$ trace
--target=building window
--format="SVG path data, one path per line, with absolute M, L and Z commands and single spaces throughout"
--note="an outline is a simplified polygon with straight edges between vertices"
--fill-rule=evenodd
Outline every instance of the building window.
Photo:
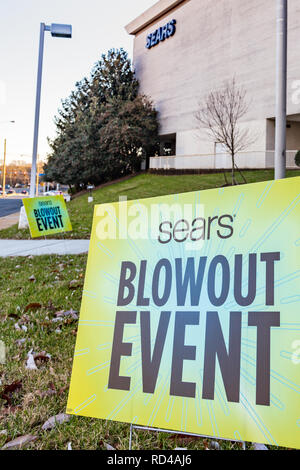
M 160 136 L 160 155 L 163 156 L 172 156 L 176 155 L 176 134 L 168 134 L 170 135 L 166 135 Z

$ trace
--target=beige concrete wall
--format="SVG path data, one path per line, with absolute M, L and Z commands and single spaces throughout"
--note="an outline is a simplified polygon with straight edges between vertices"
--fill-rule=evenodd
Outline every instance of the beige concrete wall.
M 160 134 L 177 133 L 177 154 L 214 153 L 214 144 L 202 133 L 197 138 L 195 115 L 196 110 L 209 91 L 221 87 L 224 81 L 235 76 L 238 83 L 246 88 L 251 105 L 248 113 L 244 120 L 245 124 L 255 128 L 259 135 L 255 148 L 262 151 L 266 149 L 267 119 L 275 116 L 275 69 L 276 47 L 276 0 L 190 0 L 180 4 L 161 18 L 136 33 L 134 44 L 134 65 L 141 84 L 140 91 L 152 98 L 158 110 L 161 124 Z M 296 114 L 300 112 L 300 103 L 292 100 L 294 80 L 300 80 L 300 0 L 289 0 L 289 53 L 288 92 L 288 114 Z M 145 48 L 147 36 L 174 18 L 177 20 L 175 35 L 149 50 Z M 147 22 L 151 17 L 151 8 L 147 13 Z M 134 25 L 143 24 L 142 17 Z M 156 15 L 158 2 L 155 6 Z

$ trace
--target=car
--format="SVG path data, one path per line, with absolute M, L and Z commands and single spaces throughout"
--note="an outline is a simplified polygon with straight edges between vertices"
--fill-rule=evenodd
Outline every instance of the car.
M 63 191 L 57 190 L 52 190 L 45 192 L 44 195 L 47 196 L 51 196 L 64 195 Z
M 28 193 L 25 189 L 21 191 L 21 194 L 25 195 L 29 194 Z
M 61 191 L 51 190 L 53 191 L 48 191 L 43 194 L 43 196 L 56 196 L 61 195 L 63 196 L 65 201 L 68 202 L 70 201 L 71 197 L 70 195 Z
M 51 190 L 46 192 L 45 191 L 44 196 L 54 196 L 58 195 L 57 192 L 58 191 Z

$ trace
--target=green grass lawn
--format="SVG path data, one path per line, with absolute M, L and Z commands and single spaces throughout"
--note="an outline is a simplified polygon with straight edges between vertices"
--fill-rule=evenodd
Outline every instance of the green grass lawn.
M 26 447 L 33 449 L 67 449 L 68 443 L 72 443 L 72 449 L 105 449 L 107 443 L 117 449 L 128 449 L 129 441 L 129 425 L 88 418 L 72 416 L 69 422 L 57 426 L 52 430 L 42 431 L 43 423 L 54 415 L 65 412 L 77 329 L 77 320 L 66 317 L 60 321 L 52 321 L 57 317 L 55 312 L 72 310 L 79 311 L 86 260 L 86 255 L 78 256 L 43 256 L 32 258 L 8 258 L 0 260 L 0 339 L 6 344 L 6 363 L 0 366 L 0 449 L 7 442 L 21 436 L 29 434 L 38 438 Z M 203 439 L 169 435 L 160 433 L 134 432 L 133 439 L 133 449 L 173 449 L 177 446 L 192 449 L 204 449 L 207 444 Z M 38 370 L 26 370 L 27 353 L 31 350 L 43 359 L 37 362 Z M 21 387 L 9 394 L 9 401 L 3 397 L 5 387 L 19 381 Z M 240 449 L 239 444 L 219 441 L 223 449 Z M 34 275 L 35 281 L 29 280 Z M 16 323 L 20 329 L 15 328 Z M 44 357 L 48 354 L 50 358 Z
M 224 186 L 224 176 L 221 172 L 217 174 L 189 175 L 167 176 L 162 176 L 150 174 L 143 174 L 119 183 L 104 187 L 93 192 L 94 202 L 89 204 L 87 201 L 89 195 L 84 195 L 75 199 L 68 204 L 68 208 L 74 232 L 61 235 L 58 235 L 54 238 L 89 238 L 91 229 L 94 204 L 98 204 L 118 201 L 120 196 L 127 196 L 128 200 L 139 199 L 170 194 L 209 189 Z M 246 178 L 248 183 L 270 180 L 274 178 L 274 174 L 273 170 L 258 170 L 243 172 Z M 18 226 L 15 225 L 7 229 L 0 230 L 0 239 L 30 239 L 29 230 L 18 230 Z M 300 170 L 286 172 L 288 177 L 300 175 Z M 241 176 L 237 173 L 237 179 L 242 182 Z

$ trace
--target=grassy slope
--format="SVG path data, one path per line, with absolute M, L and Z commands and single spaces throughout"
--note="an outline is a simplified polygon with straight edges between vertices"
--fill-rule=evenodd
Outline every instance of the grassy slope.
M 143 174 L 126 181 L 119 183 L 94 191 L 94 204 L 87 203 L 87 195 L 82 196 L 75 199 L 68 204 L 68 208 L 74 232 L 56 236 L 56 238 L 89 238 L 92 223 L 93 207 L 96 204 L 118 201 L 119 197 L 126 195 L 129 200 L 138 199 L 169 194 L 208 189 L 222 186 L 225 183 L 223 174 L 188 175 L 172 176 L 162 176 L 147 174 Z M 11 227 L 0 231 L 0 239 L 30 239 L 30 235 L 28 230 L 18 230 L 17 224 Z M 274 179 L 274 174 L 272 170 L 246 171 L 245 175 L 249 183 Z M 300 171 L 290 171 L 287 176 L 293 176 L 300 175 Z M 237 178 L 241 181 L 239 174 Z

